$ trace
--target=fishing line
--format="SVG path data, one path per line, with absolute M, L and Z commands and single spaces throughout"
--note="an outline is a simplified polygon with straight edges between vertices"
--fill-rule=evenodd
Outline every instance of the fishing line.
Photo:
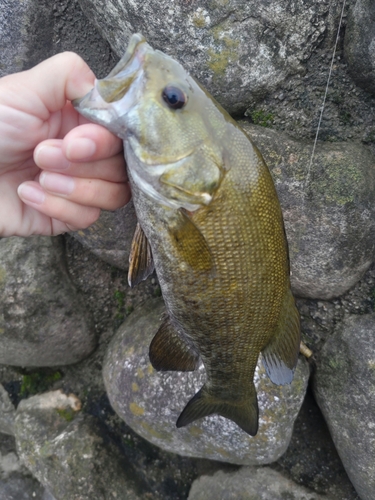
M 311 170 L 312 165 L 315 153 L 317 142 L 320 129 L 327 96 L 329 86 L 335 57 L 337 47 L 339 38 L 340 31 L 342 23 L 346 0 L 343 0 L 343 2 L 339 24 L 338 28 L 332 57 L 324 96 L 319 119 L 316 133 L 314 142 L 307 173 L 303 190 L 302 195 L 302 201 L 304 205 L 304 198 L 307 187 L 309 182 Z

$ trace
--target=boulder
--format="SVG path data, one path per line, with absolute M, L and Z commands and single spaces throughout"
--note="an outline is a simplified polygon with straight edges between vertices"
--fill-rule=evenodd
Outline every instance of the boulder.
M 258 363 L 254 381 L 257 391 L 260 417 L 258 434 L 254 437 L 249 436 L 230 420 L 215 415 L 196 421 L 184 428 L 176 429 L 176 420 L 186 403 L 201 387 L 206 379 L 203 365 L 194 372 L 156 372 L 151 366 L 148 353 L 151 340 L 161 324 L 160 318 L 164 310 L 164 303 L 159 299 L 153 299 L 132 313 L 119 329 L 109 346 L 103 370 L 105 384 L 110 401 L 117 414 L 137 433 L 152 443 L 167 451 L 186 456 L 204 458 L 232 463 L 253 465 L 270 463 L 278 459 L 285 451 L 290 441 L 294 422 L 303 401 L 309 376 L 309 366 L 303 358 L 299 360 L 292 385 L 276 386 L 268 379 L 262 364 Z
M 249 500 L 331 500 L 326 496 L 322 496 L 299 485 L 288 479 L 278 472 L 268 467 L 259 468 L 251 467 L 243 467 L 237 471 L 229 473 L 221 471 L 217 472 L 212 476 L 203 476 L 194 481 L 187 500 L 227 499 Z
M 345 39 L 344 50 L 349 72 L 352 78 L 358 86 L 375 95 L 375 3 L 371 0 L 357 0 L 350 11 L 348 17 L 345 35 Z
M 36 478 L 49 490 L 49 494 L 60 500 L 108 500 L 119 499 L 140 500 L 131 476 L 131 466 L 125 463 L 117 449 L 108 439 L 104 440 L 94 418 L 80 412 L 80 401 L 73 395 L 67 396 L 58 390 L 22 400 L 17 408 L 15 431 L 18 453 L 23 462 Z
M 375 157 L 366 147 L 353 142 L 331 143 L 318 143 L 311 166 L 312 143 L 293 140 L 285 134 L 262 127 L 240 122 L 259 148 L 271 171 L 282 207 L 288 241 L 291 266 L 291 281 L 294 294 L 300 297 L 328 300 L 343 294 L 359 281 L 374 260 L 375 241 L 373 236 L 375 231 Z
M 65 268 L 62 238 L 38 237 L 23 238 L 13 237 L 0 239 L 0 363 L 10 365 L 34 367 L 63 365 L 77 362 L 87 356 L 96 346 L 95 334 L 89 323 L 83 302 L 71 282 Z
M 258 101 L 292 74 L 304 74 L 304 64 L 321 41 L 328 25 L 329 6 L 325 0 L 318 0 L 307 2 L 295 2 L 291 5 L 288 0 L 276 0 L 272 2 L 259 2 L 255 0 L 216 0 L 171 2 L 167 0 L 149 0 L 141 2 L 130 0 L 117 1 L 79 0 L 84 12 L 96 24 L 117 54 L 122 57 L 131 34 L 141 32 L 153 47 L 164 51 L 181 62 L 218 100 L 230 113 L 245 110 L 250 101 Z
M 362 500 L 370 500 L 374 499 L 375 483 L 375 348 L 374 342 L 375 332 L 375 313 L 364 315 L 348 315 L 323 347 L 317 366 L 314 381 L 314 388 L 315 396 L 328 425 L 333 440 L 349 477 L 359 495 Z

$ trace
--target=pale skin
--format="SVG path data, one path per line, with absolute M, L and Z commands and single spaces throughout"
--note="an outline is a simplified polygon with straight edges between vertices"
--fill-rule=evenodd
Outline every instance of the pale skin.
M 0 78 L 0 237 L 40 235 L 55 235 L 88 227 L 99 218 L 100 209 L 114 210 L 123 206 L 129 201 L 131 195 L 126 173 L 121 141 L 101 126 L 89 123 L 74 110 L 70 101 L 83 96 L 93 87 L 95 76 L 84 61 L 74 53 L 66 52 L 52 57 L 27 71 Z

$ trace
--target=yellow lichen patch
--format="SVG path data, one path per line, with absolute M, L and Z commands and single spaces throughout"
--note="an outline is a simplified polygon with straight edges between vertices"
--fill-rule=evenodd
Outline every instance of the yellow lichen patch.
M 148 374 L 150 375 L 154 373 L 154 369 L 151 364 L 149 364 L 147 370 Z
M 368 362 L 368 366 L 370 370 L 375 370 L 375 359 L 370 360 Z
M 129 408 L 133 415 L 137 416 L 141 416 L 144 415 L 145 409 L 141 407 L 135 403 L 134 402 L 129 404 Z
M 155 438 L 164 440 L 165 441 L 170 441 L 171 437 L 169 433 L 163 431 L 159 431 L 154 428 L 149 424 L 148 423 L 143 421 L 142 423 L 141 421 L 141 425 L 146 431 L 151 436 Z
M 132 346 L 126 351 L 126 355 L 130 357 L 131 356 L 134 354 L 134 346 Z
M 132 385 L 132 391 L 135 392 L 139 391 L 139 387 L 137 383 L 133 382 Z
M 194 437 L 198 437 L 203 433 L 202 429 L 196 426 L 191 426 L 189 429 L 189 433 Z
M 0 286 L 5 282 L 6 274 L 6 273 L 5 269 L 0 267 Z
M 140 368 L 138 368 L 137 371 L 137 375 L 140 379 L 144 378 L 144 373 L 142 369 Z

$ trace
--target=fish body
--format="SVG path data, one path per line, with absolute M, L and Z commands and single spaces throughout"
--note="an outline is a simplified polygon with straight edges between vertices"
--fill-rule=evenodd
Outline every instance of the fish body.
M 150 47 L 141 35 L 133 35 L 125 55 L 107 78 L 98 81 L 92 92 L 74 104 L 79 111 L 90 119 L 105 126 L 124 140 L 124 150 L 138 223 L 130 258 L 129 282 L 133 285 L 147 277 L 155 267 L 168 313 L 150 347 L 150 360 L 157 370 L 194 370 L 201 357 L 208 377 L 205 385 L 188 403 L 177 421 L 178 428 L 210 414 L 218 414 L 230 419 L 251 435 L 256 435 L 258 427 L 258 403 L 253 378 L 260 351 L 268 376 L 277 384 L 291 383 L 298 356 L 300 338 L 299 317 L 290 288 L 288 252 L 281 210 L 271 175 L 259 152 L 247 135 L 207 92 L 172 58 Z

